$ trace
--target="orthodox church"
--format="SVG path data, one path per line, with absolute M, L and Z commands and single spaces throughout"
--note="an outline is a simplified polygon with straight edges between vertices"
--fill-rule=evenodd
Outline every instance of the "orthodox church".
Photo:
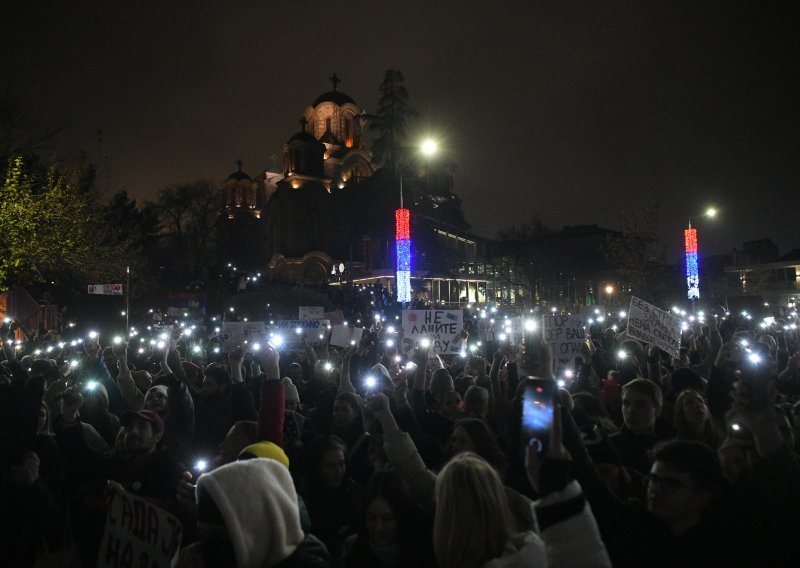
M 334 258 L 342 254 L 342 232 L 338 226 L 343 220 L 336 212 L 348 202 L 343 196 L 349 188 L 361 184 L 375 173 L 377 168 L 367 147 L 362 129 L 364 112 L 350 96 L 338 90 L 339 80 L 335 73 L 330 78 L 332 90 L 322 94 L 306 108 L 300 121 L 300 130 L 283 145 L 283 166 L 281 172 L 265 171 L 254 179 L 243 171 L 241 161 L 237 162 L 239 168 L 224 181 L 225 214 L 223 222 L 239 222 L 264 241 L 264 256 L 272 275 L 283 279 L 319 281 L 326 277 L 334 264 Z

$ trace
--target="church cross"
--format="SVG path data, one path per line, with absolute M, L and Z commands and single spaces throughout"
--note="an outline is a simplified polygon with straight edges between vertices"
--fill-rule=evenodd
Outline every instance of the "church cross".
M 333 86 L 333 91 L 336 92 L 338 84 L 341 82 L 336 73 L 334 71 L 333 75 L 328 79 L 332 82 Z
M 242 170 L 243 162 L 240 157 L 235 163 L 237 164 L 239 173 L 240 172 L 242 172 Z

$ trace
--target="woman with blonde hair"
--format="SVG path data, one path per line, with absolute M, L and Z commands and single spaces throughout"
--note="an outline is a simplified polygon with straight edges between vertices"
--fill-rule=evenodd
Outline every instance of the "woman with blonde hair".
M 467 452 L 456 455 L 443 469 L 436 480 L 436 508 L 434 524 L 434 548 L 441 568 L 479 567 L 494 559 L 501 557 L 514 536 L 512 529 L 514 525 L 504 485 L 493 467 L 477 454 Z M 531 566 L 545 566 L 545 545 L 533 531 L 521 534 L 514 545 L 526 561 L 537 561 Z
M 546 459 L 530 447 L 526 448 L 526 472 L 529 480 L 541 497 L 533 506 L 538 526 L 538 534 L 530 530 L 515 533 L 507 493 L 496 470 L 477 454 L 465 451 L 453 457 L 437 476 L 435 488 L 434 548 L 440 568 L 561 567 L 584 566 L 605 567 L 611 564 L 594 518 L 577 481 L 570 479 L 567 472 L 570 457 L 561 442 L 560 408 L 556 406 L 550 443 Z

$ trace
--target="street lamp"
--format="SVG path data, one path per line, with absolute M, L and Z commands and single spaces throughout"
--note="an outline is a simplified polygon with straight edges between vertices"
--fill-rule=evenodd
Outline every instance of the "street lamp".
M 401 169 L 400 176 L 400 208 L 395 211 L 396 227 L 396 270 L 397 302 L 402 303 L 410 303 L 412 299 L 412 292 L 410 280 L 411 272 L 411 246 L 410 223 L 410 209 L 404 208 L 403 197 L 403 174 Z M 438 144 L 433 139 L 427 139 L 422 142 L 419 149 L 421 153 L 427 156 L 433 156 L 438 150 Z
M 699 280 L 698 247 L 697 230 L 692 225 L 692 219 L 696 219 L 702 217 L 711 218 L 715 218 L 718 212 L 715 208 L 709 207 L 704 214 L 689 218 L 688 223 L 688 228 L 684 230 L 685 259 L 687 286 L 687 297 L 692 303 L 693 312 L 694 310 L 695 301 L 700 299 Z

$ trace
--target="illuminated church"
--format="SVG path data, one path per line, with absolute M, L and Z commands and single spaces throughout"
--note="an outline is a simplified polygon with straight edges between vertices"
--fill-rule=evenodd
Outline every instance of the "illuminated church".
M 334 258 L 343 254 L 343 231 L 337 224 L 344 219 L 336 212 L 349 201 L 342 195 L 348 188 L 362 183 L 373 175 L 377 168 L 366 146 L 363 130 L 363 111 L 350 96 L 338 90 L 339 80 L 335 73 L 331 76 L 332 90 L 321 95 L 306 108 L 300 121 L 300 130 L 283 145 L 283 165 L 281 173 L 265 171 L 254 180 L 244 172 L 240 161 L 238 170 L 230 175 L 224 183 L 225 215 L 231 221 L 246 218 L 261 220 L 259 233 L 264 237 L 265 257 L 272 275 L 291 280 L 320 281 L 326 277 L 334 264 Z

